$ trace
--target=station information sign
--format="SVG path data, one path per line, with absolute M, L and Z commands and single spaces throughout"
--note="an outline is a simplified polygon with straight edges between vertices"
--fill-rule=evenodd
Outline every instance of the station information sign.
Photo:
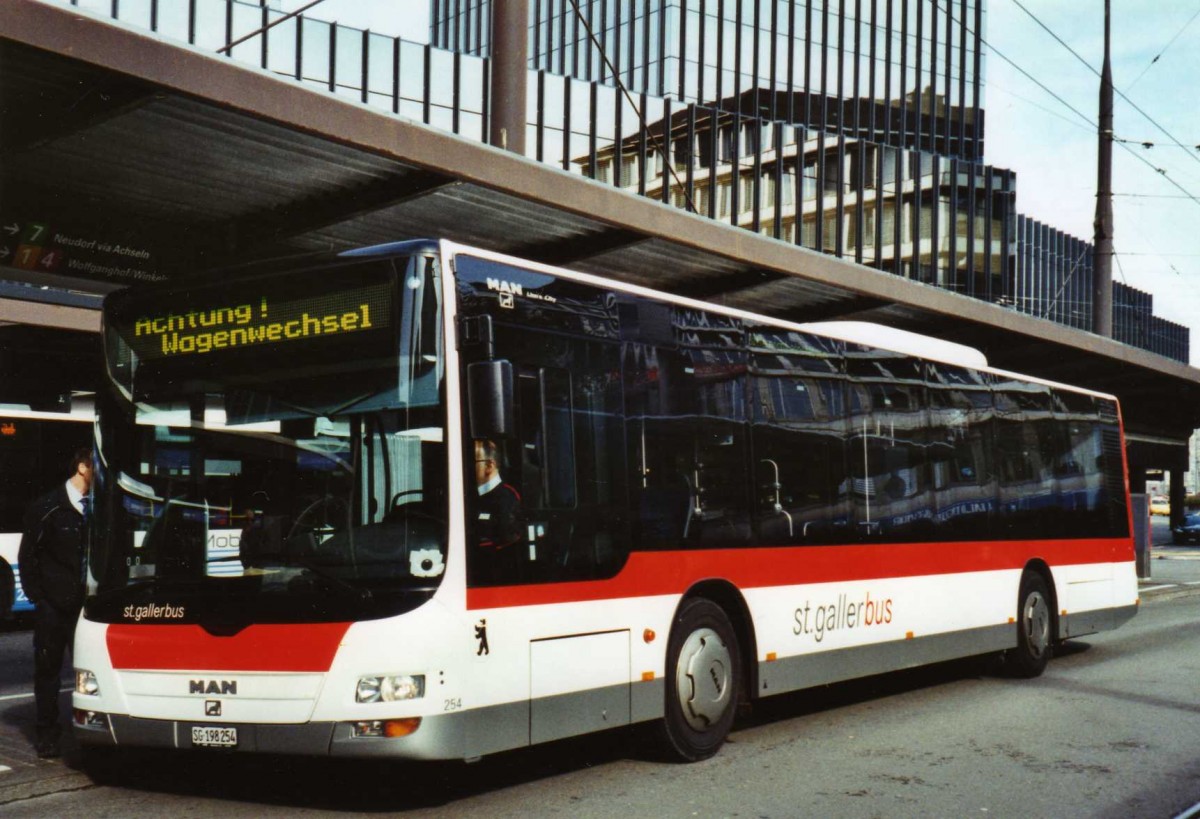
M 158 271 L 158 262 L 153 251 L 140 241 L 118 236 L 111 229 L 92 229 L 69 227 L 44 220 L 33 220 L 0 214 L 0 265 L 20 270 L 122 284 L 163 280 L 165 276 Z

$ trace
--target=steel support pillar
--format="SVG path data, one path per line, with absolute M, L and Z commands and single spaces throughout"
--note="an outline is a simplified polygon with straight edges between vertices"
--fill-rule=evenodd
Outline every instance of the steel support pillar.
M 526 111 L 528 60 L 529 0 L 494 0 L 491 4 L 492 16 L 491 101 L 491 117 L 489 131 L 489 144 L 520 154 L 525 154 Z

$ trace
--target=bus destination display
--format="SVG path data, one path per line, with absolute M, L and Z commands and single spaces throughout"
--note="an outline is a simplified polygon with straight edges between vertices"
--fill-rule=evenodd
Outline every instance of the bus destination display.
M 284 301 L 276 300 L 275 294 L 256 294 L 253 299 L 239 299 L 235 302 L 202 307 L 181 307 L 157 314 L 131 316 L 117 331 L 143 360 L 184 357 L 240 348 L 261 348 L 335 335 L 345 335 L 386 328 L 390 324 L 392 289 L 390 282 L 370 285 Z

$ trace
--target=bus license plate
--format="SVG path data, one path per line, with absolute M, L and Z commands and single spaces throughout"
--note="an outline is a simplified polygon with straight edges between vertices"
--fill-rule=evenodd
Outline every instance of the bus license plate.
M 193 746 L 232 748 L 237 746 L 237 729 L 233 727 L 210 727 L 192 726 L 192 742 Z

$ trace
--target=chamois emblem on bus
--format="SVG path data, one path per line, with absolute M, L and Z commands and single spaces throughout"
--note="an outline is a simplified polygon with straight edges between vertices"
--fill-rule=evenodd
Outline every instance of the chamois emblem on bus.
M 189 694 L 222 695 L 237 695 L 237 680 L 215 680 L 191 679 L 189 682 Z
M 499 307 L 511 309 L 515 306 L 515 296 L 524 296 L 523 286 L 506 280 L 488 277 L 486 280 L 486 285 L 488 289 L 499 294 Z

